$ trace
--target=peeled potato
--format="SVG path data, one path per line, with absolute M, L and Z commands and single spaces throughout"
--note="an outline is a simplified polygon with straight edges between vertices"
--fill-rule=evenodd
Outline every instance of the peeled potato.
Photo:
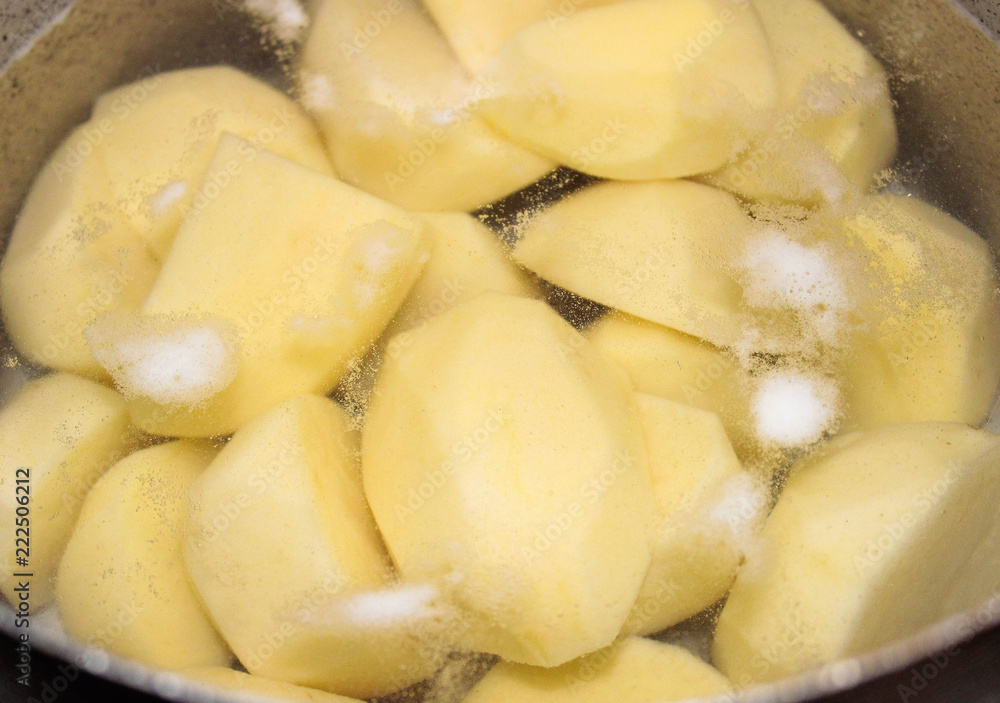
M 723 421 L 727 434 L 741 456 L 749 455 L 754 439 L 750 405 L 753 386 L 752 380 L 735 360 L 711 344 L 669 328 L 626 315 L 612 314 L 604 317 L 586 330 L 585 334 L 602 354 L 625 370 L 636 390 L 714 413 Z
M 184 214 L 193 207 L 199 179 L 207 168 L 221 133 L 226 130 L 323 173 L 333 173 L 315 127 L 292 100 L 256 79 L 228 67 L 209 67 L 158 74 L 112 91 L 99 99 L 90 120 L 70 135 L 39 175 L 18 221 L 0 271 L 0 299 L 10 337 L 20 352 L 38 364 L 102 379 L 104 372 L 91 356 L 83 332 L 102 312 L 135 310 L 148 294 Z
M 779 92 L 774 64 L 764 31 L 751 4 L 717 0 L 632 0 L 573 12 L 555 27 L 548 21 L 535 22 L 514 34 L 479 74 L 494 87 L 480 104 L 485 117 L 514 141 L 580 171 L 601 177 L 629 180 L 676 178 L 715 170 L 733 158 L 768 125 Z
M 304 101 L 321 126 L 335 166 L 346 181 L 391 202 L 413 210 L 468 211 L 490 203 L 533 182 L 554 168 L 555 164 L 506 140 L 479 116 L 479 101 L 494 89 L 491 82 L 470 80 L 431 20 L 427 18 L 416 0 L 396 0 L 388 5 L 380 0 L 327 0 L 318 6 L 302 58 L 300 80 Z M 373 22 L 378 29 L 369 35 L 363 30 Z
M 100 314 L 110 310 L 137 308 L 151 289 L 160 266 L 140 232 L 134 228 L 112 198 L 112 181 L 101 159 L 95 153 L 87 125 L 76 130 L 56 151 L 37 178 L 21 212 L 0 267 L 0 297 L 6 329 L 16 349 L 30 361 L 43 366 L 99 378 L 105 373 L 92 357 L 83 332 Z
M 408 591 L 392 599 L 390 564 L 363 496 L 354 437 L 348 433 L 346 416 L 333 402 L 318 396 L 300 396 L 275 407 L 239 430 L 193 489 L 185 552 L 190 575 L 217 625 L 243 665 L 254 675 L 362 698 L 388 694 L 428 677 L 437 667 L 441 654 L 422 640 L 439 618 L 428 596 Z M 392 608 L 402 602 L 412 607 Z
M 119 394 L 92 381 L 61 373 L 30 382 L 0 412 L 0 537 L 3 547 L 0 569 L 0 590 L 15 608 L 27 597 L 32 609 L 43 609 L 54 597 L 53 583 L 59 560 L 72 531 L 87 493 L 108 468 L 130 451 L 136 438 L 131 430 L 125 401 Z M 31 573 L 30 579 L 13 576 L 17 573 Z M 17 557 L 28 559 L 26 564 L 18 566 Z M 17 590 L 29 580 L 29 590 Z
M 839 224 L 839 239 L 866 258 L 867 270 L 859 287 L 868 288 L 869 296 L 857 312 L 861 320 L 860 329 L 850 339 L 842 368 L 843 393 L 847 406 L 843 429 L 862 429 L 903 422 L 944 421 L 978 425 L 988 417 L 1000 380 L 1000 296 L 993 259 L 987 243 L 958 221 L 915 198 L 879 194 L 868 199 Z
M 57 593 L 60 617 L 69 634 L 90 644 L 155 667 L 174 669 L 198 666 L 226 666 L 232 658 L 189 581 L 182 559 L 182 537 L 188 514 L 188 490 L 215 455 L 208 444 L 178 441 L 143 450 L 119 462 L 101 479 L 88 496 L 58 570 Z
M 685 700 L 720 695 L 731 691 L 731 686 L 724 676 L 683 648 L 631 636 L 611 647 L 555 668 L 548 669 L 503 662 L 496 665 L 465 699 L 463 703 L 506 703 L 510 701 L 521 703 L 604 703 L 610 701 L 643 702 Z
M 886 73 L 859 40 L 817 0 L 754 0 L 774 55 L 779 83 L 779 100 L 771 128 L 753 140 L 748 148 L 733 162 L 705 179 L 709 182 L 751 199 L 789 201 L 816 204 L 841 198 L 851 188 L 867 192 L 879 172 L 892 164 L 898 140 Z
M 467 620 L 467 648 L 497 654 L 509 660 L 545 666 L 557 665 L 613 642 L 632 606 L 649 564 L 653 509 L 643 440 L 625 375 L 603 360 L 589 343 L 543 302 L 489 292 L 455 307 L 414 333 L 414 342 L 403 354 L 387 359 L 364 427 L 362 459 L 366 494 L 394 561 L 407 579 L 445 584 Z
M 628 634 L 652 634 L 693 616 L 725 595 L 734 579 L 745 548 L 767 503 L 767 496 L 742 469 L 719 418 L 712 413 L 639 392 L 635 397 L 645 436 L 657 515 L 651 565 L 633 610 L 622 631 Z
M 513 255 L 516 261 L 545 279 L 585 298 L 723 346 L 738 340 L 742 323 L 741 288 L 727 267 L 755 225 L 733 197 L 724 191 L 683 180 L 642 183 L 602 183 L 570 196 L 534 217 L 523 227 Z
M 163 260 L 186 212 L 195 206 L 199 182 L 209 165 L 221 134 L 230 133 L 313 170 L 329 175 L 333 173 L 317 128 L 294 101 L 256 78 L 224 65 L 163 72 L 107 93 L 96 102 L 90 123 L 107 135 L 98 148 L 112 186 L 112 196 L 122 208 L 136 232 L 142 235 L 157 258 Z
M 258 414 L 300 393 L 331 391 L 346 371 L 351 360 L 365 353 L 391 318 L 420 272 L 425 256 L 421 223 L 401 210 L 353 188 L 227 135 L 223 138 L 199 195 L 206 198 L 203 209 L 196 209 L 187 217 L 152 291 L 135 319 L 102 318 L 88 333 L 96 351 L 111 368 L 139 369 L 138 381 L 124 385 L 134 422 L 149 432 L 171 436 L 210 436 L 230 433 Z
M 1000 437 L 959 424 L 917 423 L 843 435 L 795 466 L 776 507 L 763 527 L 759 548 L 748 557 L 718 621 L 713 660 L 730 679 L 741 685 L 778 679 L 847 656 L 858 655 L 907 636 L 950 615 L 980 604 L 995 593 L 1000 572 L 1000 533 L 995 516 L 1000 494 Z
M 191 668 L 182 672 L 184 677 L 210 686 L 214 689 L 257 696 L 276 701 L 287 701 L 291 703 L 360 703 L 359 700 L 278 681 L 271 680 L 232 669 L 222 667 Z
M 482 70 L 489 61 L 510 37 L 522 28 L 541 20 L 547 21 L 552 28 L 556 28 L 569 16 L 578 10 L 612 3 L 620 0 L 519 0 L 509 2 L 495 2 L 491 0 L 424 0 L 425 7 L 447 38 L 450 45 L 466 68 L 474 74 Z

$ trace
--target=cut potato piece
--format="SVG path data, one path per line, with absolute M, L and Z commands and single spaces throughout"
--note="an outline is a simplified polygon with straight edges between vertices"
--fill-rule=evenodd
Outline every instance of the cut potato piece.
M 774 54 L 779 82 L 779 100 L 775 118 L 769 130 L 757 137 L 736 161 L 708 177 L 706 181 L 751 199 L 791 201 L 813 204 L 839 199 L 851 188 L 866 192 L 877 174 L 891 164 L 896 153 L 897 133 L 886 73 L 864 46 L 817 0 L 754 0 Z
M 612 3 L 620 0 L 518 0 L 507 2 L 496 2 L 492 0 L 424 0 L 424 5 L 447 38 L 452 48 L 467 69 L 474 74 L 482 70 L 508 39 L 519 30 L 544 18 L 553 29 L 557 27 L 569 16 L 579 10 Z
M 237 432 L 193 490 L 185 554 L 192 579 L 223 634 L 245 667 L 253 674 L 366 699 L 398 690 L 431 675 L 440 661 L 439 651 L 424 639 L 439 623 L 433 595 L 412 587 L 402 593 L 391 591 L 391 566 L 363 496 L 354 435 L 348 433 L 346 416 L 331 400 L 317 396 L 300 396 L 268 411 Z
M 380 0 L 327 0 L 319 6 L 303 53 L 300 80 L 304 101 L 321 126 L 337 170 L 348 182 L 398 205 L 415 210 L 471 211 L 530 184 L 554 168 L 555 164 L 506 140 L 479 116 L 478 102 L 495 89 L 487 80 L 473 81 L 467 76 L 440 33 L 415 0 L 396 0 L 388 5 Z M 360 30 L 381 13 L 389 15 L 373 38 Z
M 844 435 L 796 466 L 762 532 L 760 544 L 740 573 L 718 622 L 713 661 L 739 685 L 778 679 L 843 657 L 860 654 L 912 634 L 937 621 L 987 600 L 1000 584 L 1000 533 L 995 512 L 1000 498 L 1000 437 L 958 424 L 918 423 Z
M 155 667 L 173 669 L 200 666 L 224 666 L 232 660 L 229 651 L 215 629 L 189 581 L 182 558 L 182 537 L 187 517 L 189 489 L 215 455 L 209 444 L 178 441 L 142 450 L 116 464 L 89 493 L 58 570 L 57 593 L 60 617 L 69 634 L 90 644 Z
M 7 327 L 17 349 L 36 364 L 103 379 L 105 373 L 92 357 L 82 332 L 105 311 L 134 311 L 148 294 L 184 214 L 194 205 L 195 191 L 222 131 L 232 132 L 311 168 L 333 174 L 316 128 L 293 101 L 260 81 L 228 67 L 210 67 L 159 74 L 108 93 L 98 100 L 91 120 L 77 130 L 59 148 L 36 181 L 16 227 L 0 271 L 0 298 Z
M 558 667 L 548 669 L 503 662 L 494 667 L 466 698 L 463 703 L 599 703 L 655 703 L 721 695 L 731 690 L 731 686 L 724 676 L 683 648 L 636 637 L 630 637 L 608 648 Z
M 472 216 L 462 213 L 426 213 L 421 216 L 426 221 L 431 253 L 421 275 L 385 333 L 387 338 L 421 327 L 457 303 L 485 291 L 491 291 L 526 297 L 539 297 L 539 291 L 529 277 L 510 259 L 497 235 Z M 404 346 L 410 334 L 394 343 L 389 343 L 389 354 L 395 347 Z
M 868 291 L 868 298 L 857 312 L 863 325 L 849 342 L 842 372 L 847 410 L 842 429 L 861 429 L 904 422 L 945 421 L 978 425 L 986 419 L 1000 383 L 1000 296 L 992 255 L 986 242 L 956 220 L 915 198 L 881 195 L 866 199 L 861 207 L 839 225 L 845 246 L 861 252 L 867 263 L 866 279 L 857 286 Z
M 585 173 L 624 181 L 674 178 L 712 171 L 730 161 L 768 125 L 778 94 L 777 77 L 767 38 L 751 4 L 717 0 L 632 0 L 574 12 L 556 27 L 543 20 L 516 32 L 479 74 L 493 86 L 480 105 L 486 118 L 514 141 Z
M 639 393 L 635 397 L 645 436 L 657 515 L 651 566 L 632 612 L 622 629 L 625 634 L 652 634 L 694 615 L 724 596 L 734 579 L 746 545 L 750 540 L 768 502 L 768 496 L 741 467 L 717 415 L 654 396 Z
M 387 358 L 364 429 L 363 464 L 366 494 L 396 564 L 406 578 L 445 584 L 468 621 L 467 648 L 534 665 L 554 666 L 612 643 L 632 607 L 649 564 L 653 507 L 643 439 L 625 375 L 601 358 L 585 339 L 542 302 L 488 292 L 455 307 L 414 333 L 414 343 L 400 356 Z
M 88 380 L 60 372 L 29 383 L 0 412 L 0 538 L 4 544 L 0 569 L 0 590 L 16 608 L 30 592 L 30 607 L 35 610 L 43 609 L 54 597 L 52 580 L 87 493 L 107 469 L 131 450 L 137 438 L 130 428 L 125 400 L 112 390 Z M 28 565 L 16 566 L 18 556 L 27 558 Z M 16 590 L 30 579 L 30 591 Z M 31 579 L 16 577 L 14 573 L 32 573 Z
M 740 365 L 721 350 L 698 339 L 669 328 L 626 315 L 616 313 L 605 316 L 586 331 L 586 335 L 602 354 L 625 370 L 636 391 L 655 395 L 714 413 L 720 417 L 740 457 L 748 457 L 755 439 L 750 406 L 754 383 Z
M 523 228 L 513 254 L 515 260 L 543 278 L 578 295 L 631 314 L 725 346 L 738 340 L 744 320 L 741 306 L 742 290 L 728 269 L 755 225 L 733 197 L 722 190 L 685 181 L 665 181 L 645 183 L 602 183 L 567 198 L 531 219 Z
M 210 164 L 220 136 L 227 132 L 323 174 L 334 175 L 317 128 L 294 101 L 256 78 L 224 65 L 161 73 L 107 93 L 97 101 L 90 124 L 105 136 L 98 148 L 112 186 L 112 197 L 122 208 L 136 232 L 141 234 L 160 261 L 165 257 L 184 215 L 193 207 L 199 207 L 196 197 L 200 179 Z
M 102 379 L 105 373 L 92 357 L 82 331 L 104 312 L 117 309 L 134 310 L 141 304 L 154 282 L 160 266 L 139 231 L 135 230 L 113 200 L 109 174 L 94 151 L 89 125 L 77 129 L 56 151 L 37 178 L 18 219 L 0 269 L 0 297 L 6 329 L 18 351 L 36 364 Z
M 206 667 L 183 670 L 183 676 L 201 684 L 206 684 L 214 689 L 257 696 L 272 701 L 286 701 L 290 703 L 362 703 L 357 699 L 338 695 L 256 676 L 232 669 L 221 667 Z
M 171 436 L 210 436 L 230 433 L 264 410 L 300 393 L 331 391 L 345 373 L 351 360 L 363 354 L 379 335 L 406 296 L 427 255 L 422 242 L 422 224 L 399 209 L 344 184 L 226 135 L 202 186 L 202 194 L 215 196 L 189 215 L 135 324 L 112 319 L 95 326 L 95 345 L 109 361 L 127 357 L 148 376 L 122 390 L 131 396 L 130 409 L 135 423 L 149 432 Z M 188 401 L 147 391 L 160 385 L 166 367 L 152 362 L 166 354 L 186 384 L 193 373 L 207 380 Z M 231 382 L 208 398 L 212 368 L 229 374 L 228 363 L 238 365 Z M 166 318 L 180 321 L 181 328 L 162 327 L 174 337 L 158 339 L 156 323 Z M 225 175 L 226 187 L 214 186 Z

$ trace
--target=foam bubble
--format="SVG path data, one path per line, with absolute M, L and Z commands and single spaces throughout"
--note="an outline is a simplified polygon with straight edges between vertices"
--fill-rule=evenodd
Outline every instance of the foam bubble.
M 756 394 L 753 406 L 758 437 L 763 441 L 789 447 L 805 446 L 819 440 L 837 421 L 839 392 L 835 384 L 825 377 L 787 370 L 772 372 L 761 382 Z

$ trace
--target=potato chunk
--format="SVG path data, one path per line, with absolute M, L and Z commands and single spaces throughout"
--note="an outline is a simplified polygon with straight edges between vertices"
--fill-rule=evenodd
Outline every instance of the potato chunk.
M 213 689 L 252 695 L 267 699 L 292 703 L 360 703 L 359 700 L 304 687 L 264 678 L 232 669 L 220 667 L 207 667 L 183 670 L 182 675 L 200 684 L 208 685 Z
M 33 609 L 43 609 L 54 597 L 52 580 L 87 493 L 107 469 L 131 450 L 137 437 L 130 429 L 125 400 L 119 394 L 94 382 L 67 374 L 58 373 L 30 382 L 0 412 L 0 538 L 3 546 L 0 590 L 14 606 L 20 604 L 20 592 L 14 590 L 24 580 L 13 573 L 31 573 L 30 604 Z M 17 557 L 27 555 L 28 567 L 17 567 Z M 16 543 L 17 538 L 28 539 L 30 545 Z M 16 546 L 29 547 L 18 553 Z
M 745 548 L 752 538 L 769 498 L 742 469 L 718 417 L 712 413 L 642 393 L 635 397 L 645 436 L 657 513 L 651 566 L 632 612 L 622 631 L 629 634 L 649 634 L 657 632 L 696 614 L 722 597 L 733 582 Z
M 353 188 L 227 135 L 223 139 L 198 195 L 205 203 L 189 215 L 137 320 L 102 319 L 89 334 L 111 369 L 124 356 L 133 362 L 129 367 L 162 376 L 163 366 L 150 363 L 170 341 L 182 354 L 178 375 L 186 384 L 194 374 L 207 379 L 188 399 L 148 392 L 161 384 L 145 382 L 120 386 L 130 398 L 130 409 L 135 423 L 151 433 L 192 437 L 229 434 L 256 415 L 293 396 L 308 392 L 325 393 L 335 387 L 352 359 L 364 353 L 386 326 L 418 276 L 426 256 L 420 222 L 397 208 Z M 211 368 L 229 376 L 228 363 L 238 368 L 221 390 L 211 385 Z
M 625 370 L 636 390 L 714 413 L 721 419 L 729 437 L 741 458 L 749 457 L 756 442 L 750 407 L 754 385 L 751 378 L 736 361 L 722 350 L 696 338 L 657 324 L 623 314 L 609 314 L 586 330 L 585 334 L 602 354 Z
M 682 648 L 636 637 L 630 637 L 611 647 L 555 668 L 547 669 L 503 662 L 494 667 L 466 698 L 463 703 L 505 703 L 512 700 L 521 703 L 605 703 L 610 701 L 633 703 L 648 703 L 708 697 L 731 691 L 731 685 L 720 673 Z
M 495 89 L 491 81 L 469 79 L 443 37 L 415 0 L 396 0 L 388 5 L 380 0 L 326 0 L 318 5 L 302 58 L 300 80 L 304 101 L 319 123 L 336 168 L 346 181 L 395 204 L 415 210 L 469 211 L 489 203 L 530 184 L 555 167 L 554 163 L 505 139 L 479 116 L 479 101 Z M 378 16 L 385 17 L 375 37 L 369 37 L 362 30 Z
M 394 561 L 406 578 L 445 584 L 467 620 L 465 640 L 469 649 L 498 654 L 513 661 L 553 667 L 613 642 L 635 600 L 649 564 L 653 507 L 643 439 L 625 375 L 602 359 L 588 342 L 544 303 L 490 292 L 458 305 L 414 333 L 414 342 L 405 353 L 387 360 L 364 428 L 362 460 L 366 494 Z
M 870 188 L 876 175 L 891 164 L 896 153 L 897 137 L 892 101 L 885 72 L 860 41 L 817 0 L 753 0 L 773 50 L 779 81 L 779 101 L 771 128 L 751 142 L 750 146 L 733 162 L 705 179 L 709 182 L 752 199 L 789 201 L 816 204 L 841 198 L 852 188 L 865 192 Z
M 522 230 L 513 255 L 516 261 L 549 281 L 591 300 L 723 346 L 738 340 L 742 323 L 742 289 L 727 267 L 755 225 L 732 196 L 721 190 L 683 180 L 642 183 L 602 183 L 566 198 L 530 220 Z
M 433 589 L 392 590 L 391 566 L 363 496 L 354 435 L 348 434 L 346 416 L 333 402 L 318 396 L 300 396 L 275 407 L 239 430 L 192 490 L 192 508 L 185 545 L 186 562 L 201 597 L 242 664 L 255 675 L 361 698 L 385 695 L 433 674 L 440 660 L 439 651 L 427 640 L 439 619 Z
M 868 293 L 857 312 L 862 324 L 848 344 L 842 370 L 847 411 L 842 428 L 861 429 L 896 423 L 927 421 L 959 422 L 977 425 L 986 420 L 1000 382 L 1000 291 L 991 253 L 986 242 L 956 220 L 915 198 L 882 195 L 871 197 L 839 224 L 839 235 L 846 246 L 863 254 L 867 265 L 860 287 Z
M 6 329 L 17 350 L 35 364 L 101 379 L 106 374 L 92 357 L 83 332 L 102 313 L 112 310 L 135 310 L 150 291 L 160 267 L 158 261 L 140 232 L 136 230 L 113 200 L 110 175 L 94 151 L 88 125 L 77 129 L 57 150 L 36 179 L 18 219 L 0 267 L 0 297 Z
M 230 652 L 216 631 L 187 576 L 182 557 L 182 538 L 188 511 L 188 490 L 216 453 L 206 444 L 178 441 L 139 451 L 115 465 L 90 492 L 59 567 L 57 586 L 59 613 L 67 631 L 74 637 L 127 658 L 133 658 L 151 666 L 170 669 L 198 666 L 226 666 L 231 660 Z
M 108 134 L 99 151 L 112 186 L 111 195 L 121 206 L 136 232 L 141 233 L 158 259 L 164 259 L 185 214 L 194 206 L 200 179 L 210 164 L 220 137 L 227 132 L 318 172 L 334 175 L 317 129 L 300 107 L 290 98 L 256 78 L 224 65 L 163 72 L 107 93 L 96 102 L 90 123 Z
M 676 178 L 715 170 L 732 159 L 768 125 L 778 94 L 775 67 L 763 28 L 751 4 L 722 0 L 634 0 L 576 11 L 556 26 L 546 21 L 539 21 L 515 33 L 479 74 L 494 87 L 481 103 L 483 113 L 492 124 L 516 142 L 578 170 L 597 176 L 626 180 Z
M 1000 566 L 1000 535 L 995 512 L 1000 498 L 1000 437 L 959 424 L 917 423 L 843 435 L 797 465 L 761 533 L 761 544 L 743 567 L 719 619 L 713 659 L 726 676 L 741 685 L 778 679 L 842 657 L 860 654 L 909 635 L 948 616 L 977 605 L 995 593 Z
M 161 73 L 107 93 L 97 101 L 91 119 L 71 134 L 40 174 L 19 219 L 0 271 L 0 299 L 9 333 L 18 350 L 37 364 L 99 378 L 104 372 L 92 358 L 82 332 L 104 311 L 136 310 L 150 290 L 184 214 L 192 207 L 197 185 L 224 130 L 328 175 L 333 172 L 316 129 L 294 101 L 258 80 L 229 67 L 209 67 Z

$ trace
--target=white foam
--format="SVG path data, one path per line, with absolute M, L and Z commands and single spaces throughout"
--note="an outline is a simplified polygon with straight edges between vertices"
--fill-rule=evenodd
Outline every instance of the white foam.
M 397 588 L 363 593 L 353 596 L 344 603 L 342 612 L 351 623 L 362 626 L 379 626 L 383 627 L 411 623 L 431 616 L 434 611 L 433 606 L 439 598 L 439 591 L 434 585 L 408 585 Z
M 302 71 L 301 76 L 301 101 L 310 112 L 324 112 L 332 110 L 335 106 L 334 86 L 325 74 Z
M 187 183 L 183 181 L 176 181 L 165 186 L 150 198 L 150 207 L 154 217 L 160 217 L 164 214 L 184 196 L 187 191 Z
M 842 315 L 849 307 L 849 298 L 845 283 L 829 253 L 821 246 L 810 247 L 792 240 L 780 232 L 772 230 L 750 244 L 744 258 L 746 273 L 744 284 L 744 296 L 749 304 L 761 307 L 789 309 L 801 314 L 804 323 L 822 339 L 829 342 L 835 342 L 842 322 Z
M 301 38 L 302 34 L 309 24 L 309 18 L 302 6 L 297 0 L 243 0 L 246 10 L 264 22 L 267 29 L 278 39 L 284 42 L 294 42 Z
M 236 351 L 233 345 L 215 324 L 184 324 L 138 319 L 125 322 L 120 320 L 100 321 L 85 332 L 96 360 L 110 373 L 116 384 L 125 395 L 146 397 L 157 403 L 194 405 L 208 399 L 220 392 L 232 382 L 237 370 Z
M 839 391 L 833 382 L 821 376 L 809 375 L 794 371 L 777 371 L 764 378 L 757 391 L 753 407 L 756 423 L 756 431 L 761 440 L 787 447 L 798 447 L 810 444 L 820 439 L 827 430 L 831 429 L 837 419 Z

